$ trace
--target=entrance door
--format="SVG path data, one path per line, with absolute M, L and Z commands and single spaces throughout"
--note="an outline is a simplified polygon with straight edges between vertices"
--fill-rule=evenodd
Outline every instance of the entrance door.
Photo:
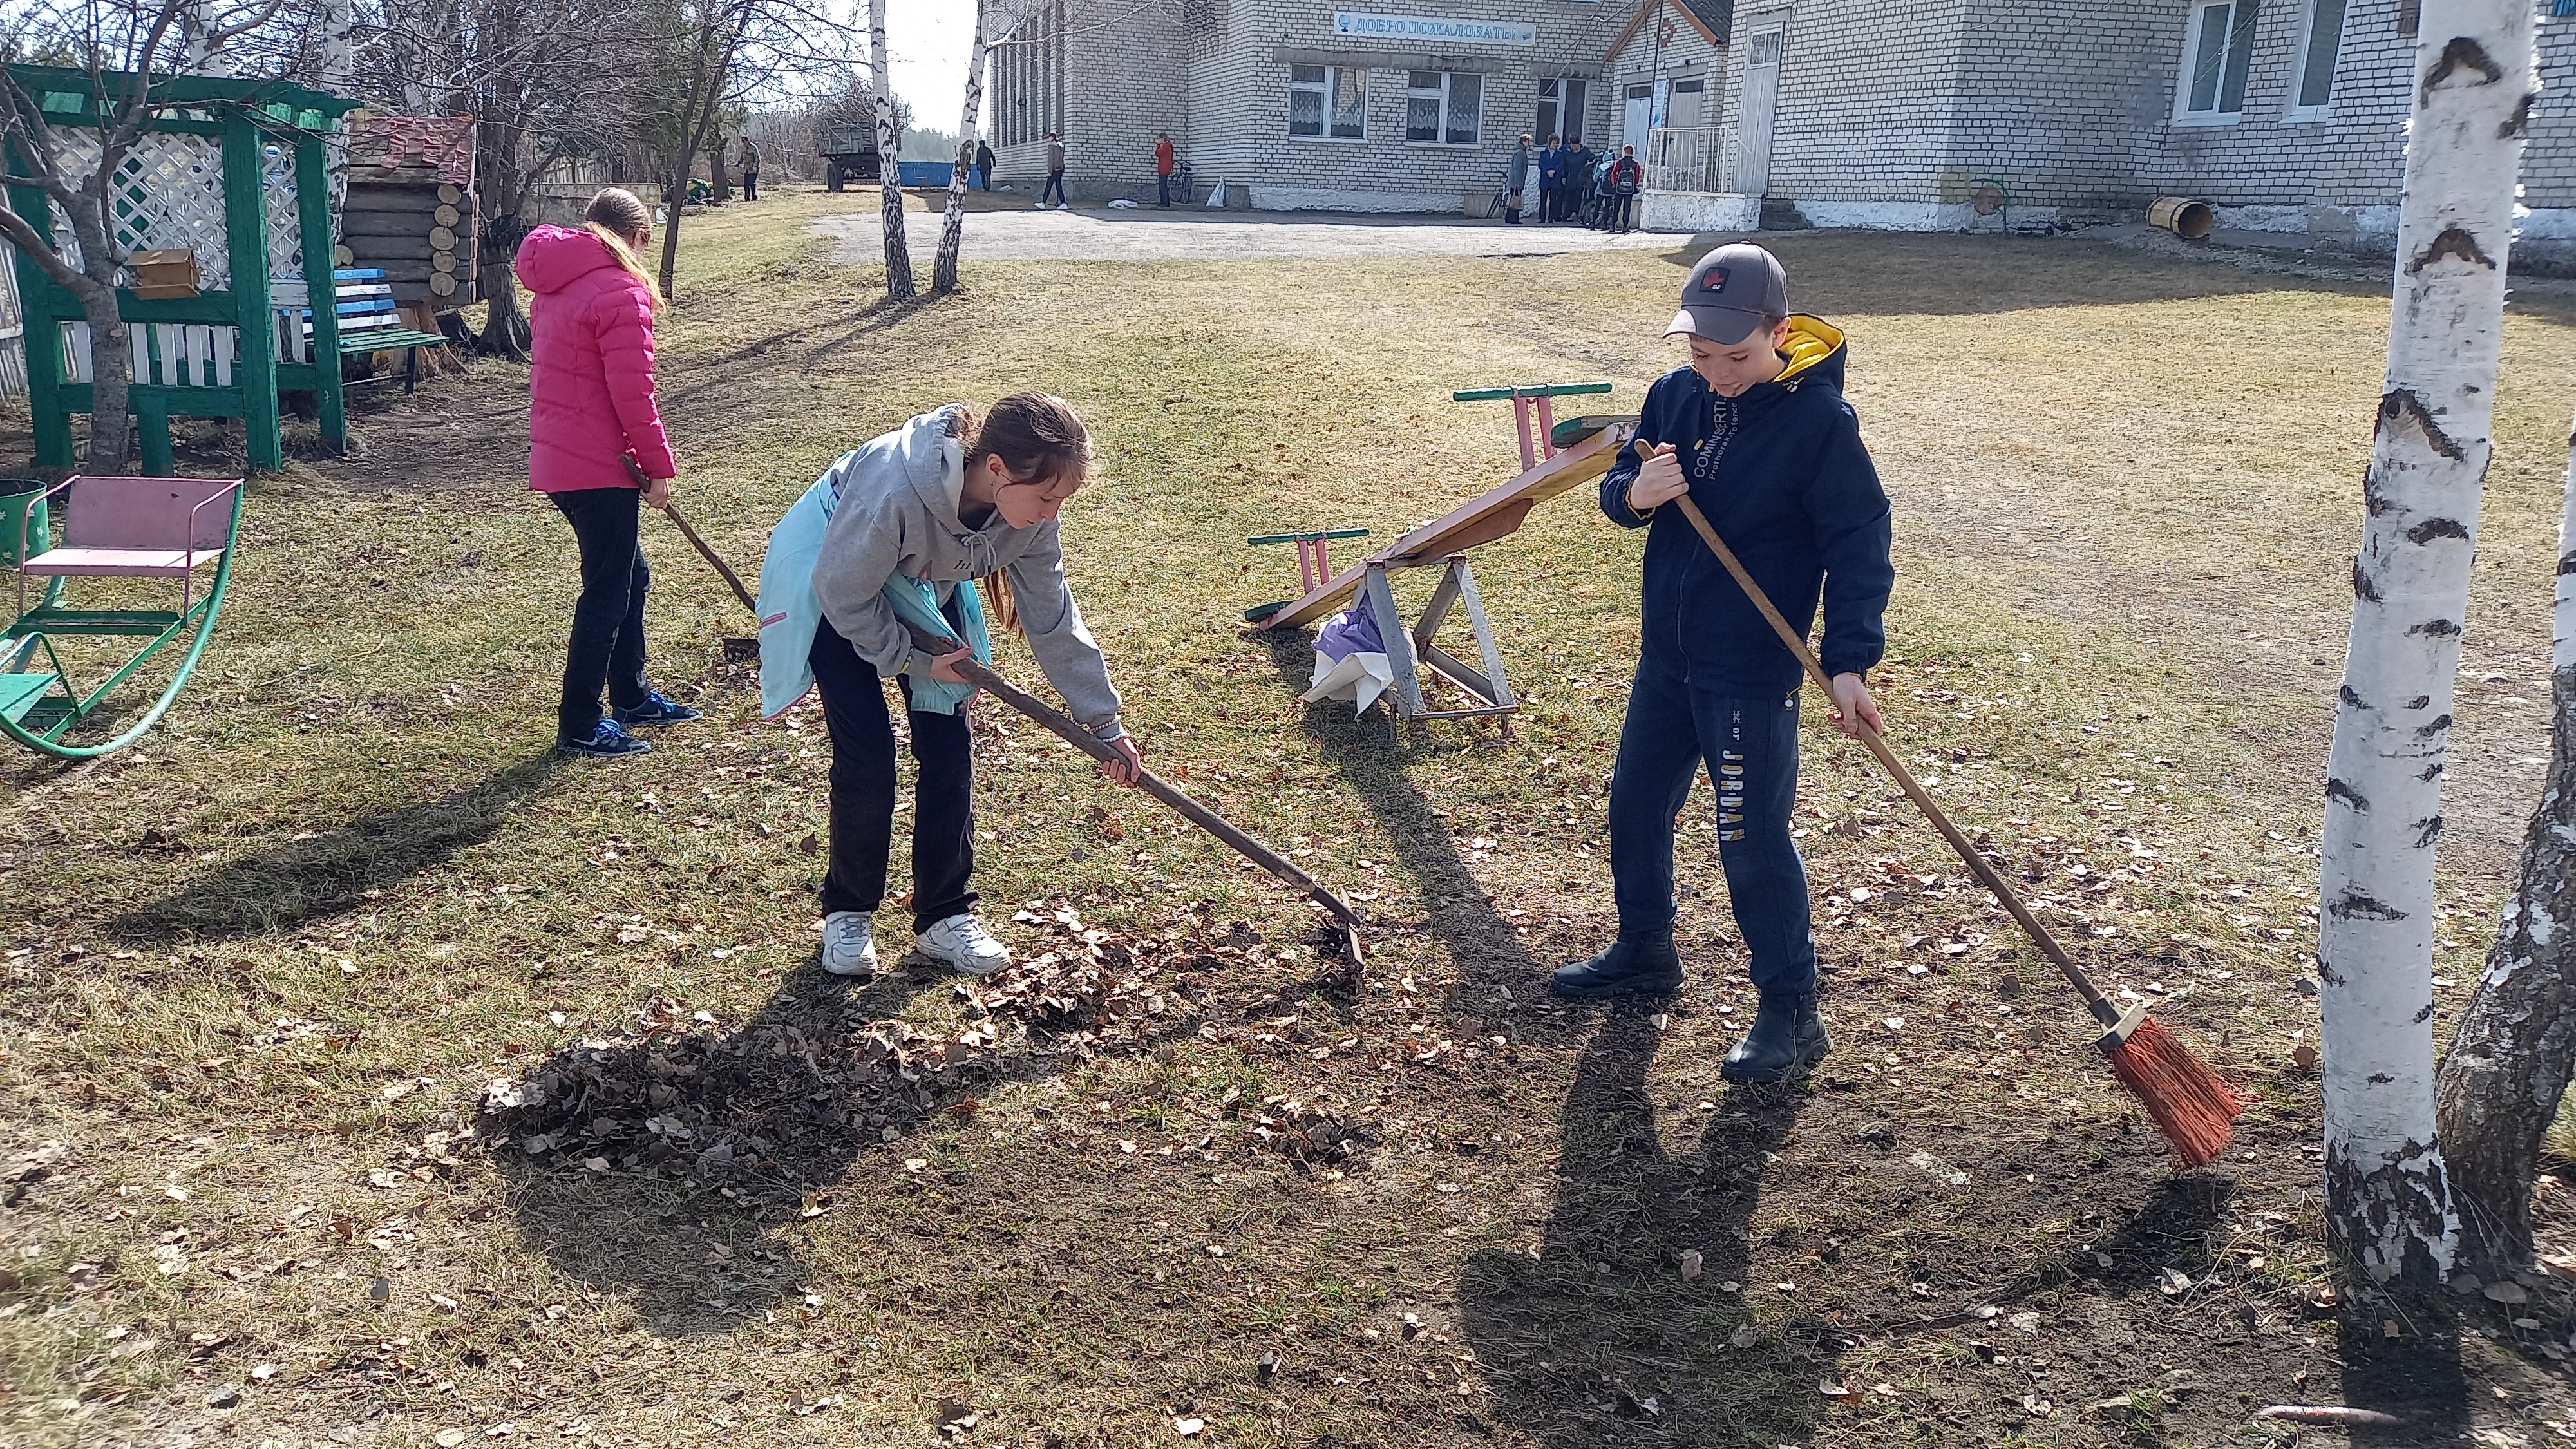
M 1668 103 L 1667 127 L 1676 130 L 1692 130 L 1704 125 L 1703 112 L 1705 91 L 1705 80 L 1693 78 L 1673 82 Z
M 1641 156 L 1645 151 L 1649 127 L 1654 86 L 1648 83 L 1628 86 L 1625 95 L 1625 111 L 1622 138 L 1623 144 L 1635 147 Z
M 1767 189 L 1768 168 L 1784 46 L 1784 28 L 1752 31 L 1747 40 L 1747 62 L 1739 111 L 1738 134 L 1739 157 L 1736 189 L 1739 194 L 1764 195 Z

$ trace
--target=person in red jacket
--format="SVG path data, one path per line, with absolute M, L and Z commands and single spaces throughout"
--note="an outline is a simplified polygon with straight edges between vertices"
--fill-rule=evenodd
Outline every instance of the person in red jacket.
M 1154 151 L 1158 181 L 1158 207 L 1168 209 L 1171 205 L 1171 187 L 1175 169 L 1175 149 L 1167 133 L 1159 133 Z
M 697 719 L 700 713 L 665 699 L 646 682 L 644 616 L 650 574 L 639 545 L 639 506 L 669 505 L 677 468 L 655 402 L 653 320 L 662 299 L 640 256 L 649 239 L 652 216 L 639 197 L 611 187 L 591 198 L 582 229 L 538 226 L 521 243 L 514 266 L 531 296 L 531 487 L 549 496 L 570 522 L 578 547 L 582 584 L 569 641 L 558 722 L 559 752 L 604 757 L 640 753 L 651 747 L 631 729 Z M 603 684 L 612 710 L 602 715 Z

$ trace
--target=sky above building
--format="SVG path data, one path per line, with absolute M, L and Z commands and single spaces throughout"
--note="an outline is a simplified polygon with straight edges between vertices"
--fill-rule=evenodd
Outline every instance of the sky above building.
M 918 122 L 946 132 L 955 130 L 964 97 L 965 69 L 973 35 L 974 0 L 888 0 L 888 40 L 896 92 L 910 103 Z

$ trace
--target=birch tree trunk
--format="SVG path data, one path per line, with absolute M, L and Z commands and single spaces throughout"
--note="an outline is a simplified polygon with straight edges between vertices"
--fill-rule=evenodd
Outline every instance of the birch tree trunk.
M 969 175 L 972 168 L 978 136 L 978 122 L 984 94 L 984 75 L 987 53 L 986 27 L 987 13 L 985 0 L 977 0 L 958 150 L 954 164 L 940 240 L 935 257 L 931 291 L 938 296 L 956 291 Z
M 2512 210 L 2534 75 L 2531 0 L 2424 0 L 2396 255 L 2389 361 L 2364 490 L 2366 521 L 2353 572 L 2355 604 L 2328 772 L 2320 886 L 2324 1130 L 2329 1227 L 2354 1264 L 2375 1281 L 2435 1286 L 2453 1260 L 2455 1219 L 2435 1122 L 2431 984 L 2431 929 L 2442 773 L 2489 438 Z
M 180 68 L 185 74 L 220 75 L 227 73 L 216 52 L 220 42 L 211 0 L 179 0 L 176 17 L 181 36 Z
M 339 95 L 351 92 L 355 65 L 351 36 L 354 25 L 354 0 L 324 0 L 317 23 L 317 73 L 322 89 Z M 351 136 L 346 118 L 325 139 L 325 162 L 332 239 L 335 245 L 340 241 L 348 181 L 348 164 Z
M 2461 1264 L 2491 1278 L 2530 1267 L 2534 1252 L 2532 1202 L 2543 1138 L 2576 1065 L 2576 878 L 2576 440 L 2572 444 L 2561 532 L 2554 614 L 2552 758 L 2543 795 L 2528 828 L 2515 887 L 2482 976 L 2440 1067 L 2437 1099 L 2439 1126 L 2461 1220 Z
M 887 38 L 887 0 L 869 0 L 873 99 L 881 177 L 880 181 L 883 245 L 888 297 L 902 301 L 918 295 L 909 258 L 897 157 L 899 146 Z

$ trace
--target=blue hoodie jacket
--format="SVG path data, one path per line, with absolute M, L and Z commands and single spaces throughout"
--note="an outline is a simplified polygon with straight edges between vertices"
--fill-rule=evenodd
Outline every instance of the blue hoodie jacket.
M 1890 506 L 1841 389 L 1846 355 L 1840 330 L 1804 315 L 1792 317 L 1783 375 L 1731 399 L 1718 396 L 1688 366 L 1668 373 L 1649 387 L 1638 432 L 1601 483 L 1601 507 L 1613 523 L 1650 529 L 1644 558 L 1641 668 L 1683 680 L 1693 689 L 1736 698 L 1784 697 L 1799 688 L 1803 669 L 1677 508 L 1658 508 L 1641 515 L 1627 505 L 1626 492 L 1655 445 L 1673 443 L 1691 473 L 1690 497 L 1793 628 L 1810 631 L 1821 595 L 1826 625 L 1819 658 L 1828 674 L 1866 673 L 1884 654 L 1883 612 L 1893 585 Z

